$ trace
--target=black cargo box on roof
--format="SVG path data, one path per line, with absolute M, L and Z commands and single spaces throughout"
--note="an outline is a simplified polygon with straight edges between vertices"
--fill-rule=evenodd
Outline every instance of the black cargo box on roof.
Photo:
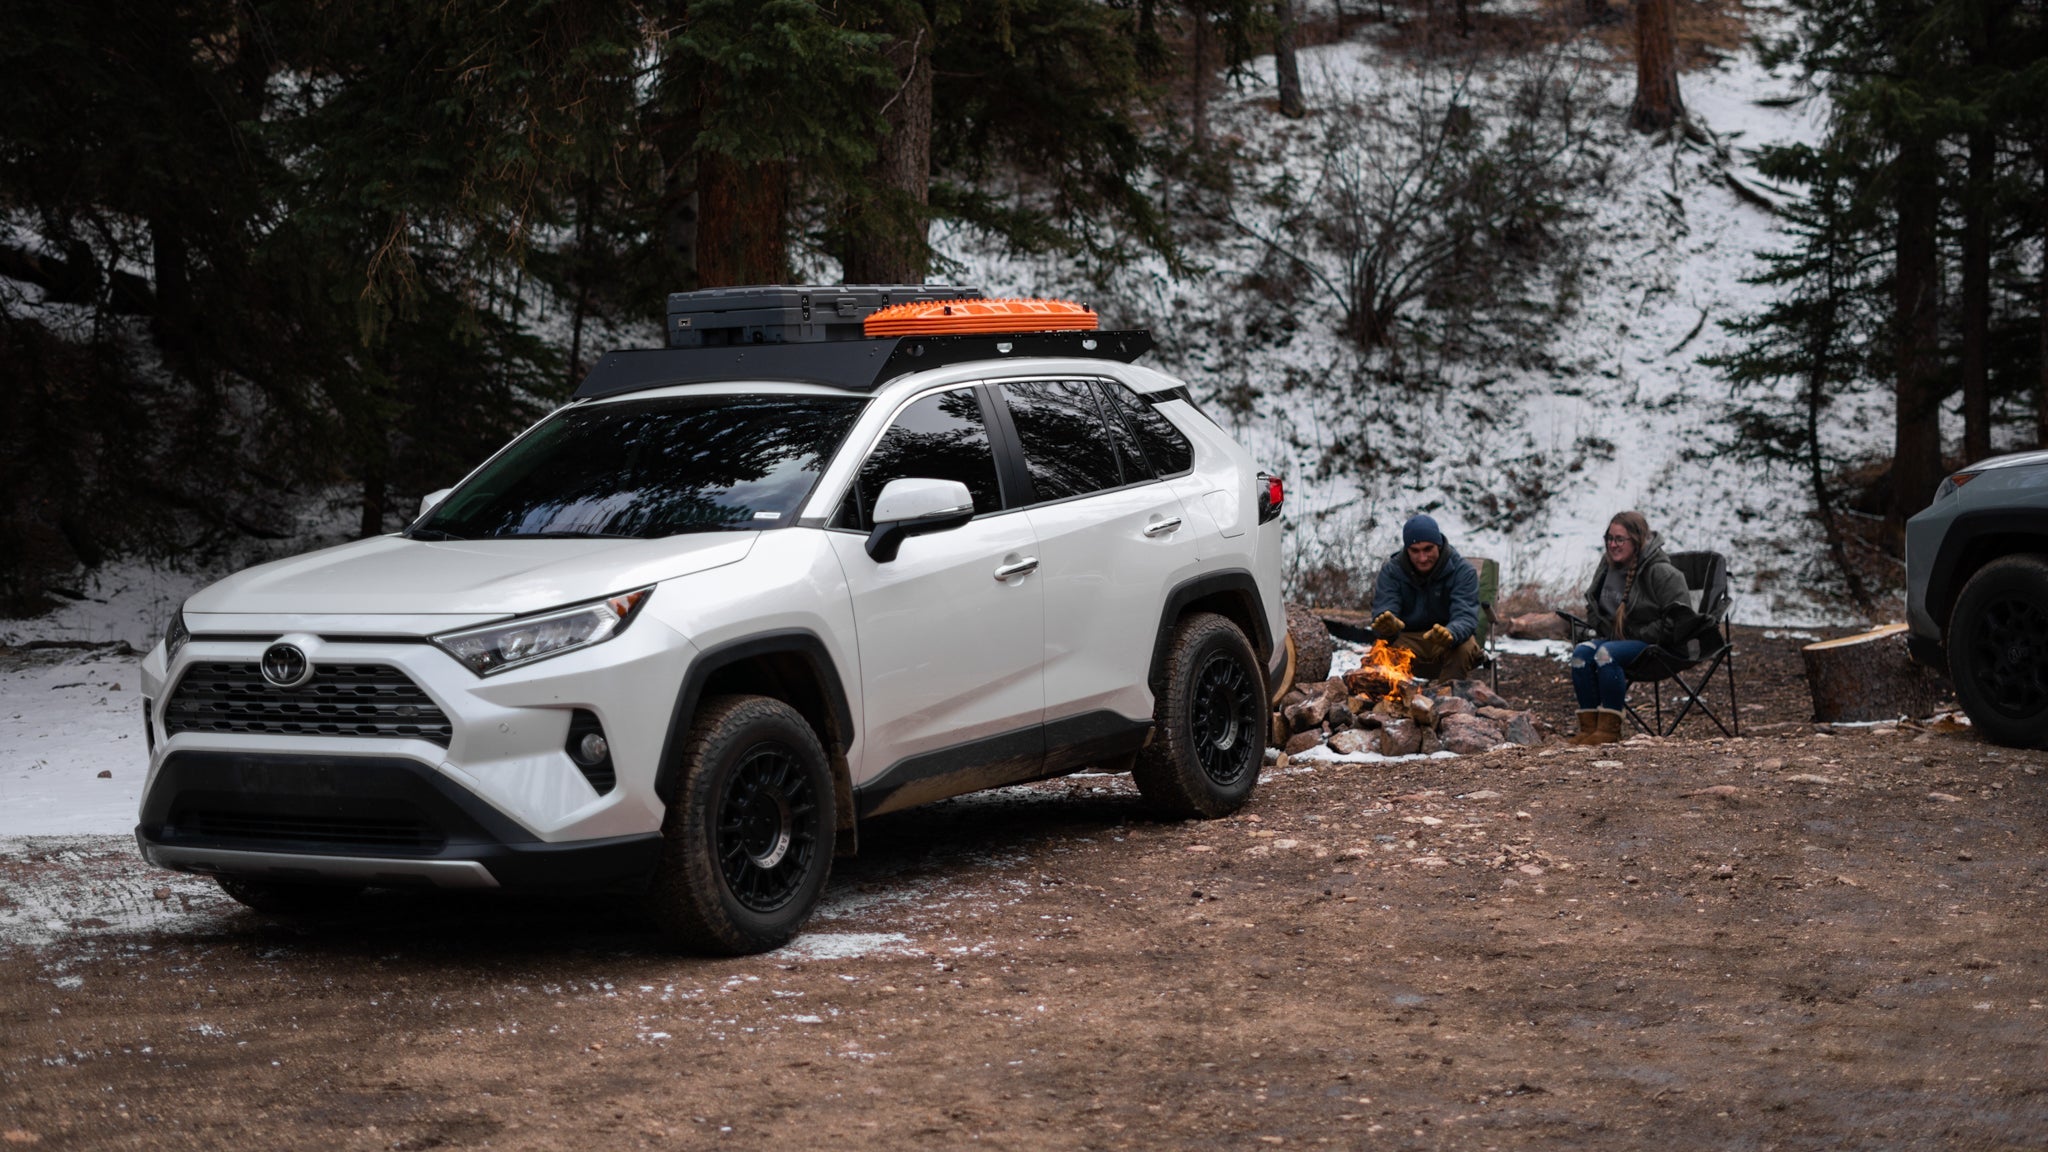
M 720 347 L 619 350 L 606 353 L 574 393 L 574 399 L 588 399 L 676 385 L 730 381 L 782 381 L 812 383 L 865 392 L 903 374 L 972 361 L 1064 357 L 1132 362 L 1155 345 L 1147 330 L 1061 331 L 998 335 L 915 336 Z
M 731 347 L 865 339 L 862 322 L 875 311 L 912 302 L 983 298 L 981 289 L 963 285 L 929 284 L 925 285 L 774 285 L 727 287 L 669 294 L 666 312 L 666 343 L 669 348 Z

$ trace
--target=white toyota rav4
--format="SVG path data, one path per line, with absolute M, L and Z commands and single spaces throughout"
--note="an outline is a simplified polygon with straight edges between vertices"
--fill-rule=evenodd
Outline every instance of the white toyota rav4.
M 144 856 L 162 867 L 215 875 L 229 895 L 269 912 L 318 908 L 368 887 L 537 888 L 634 886 L 672 939 L 703 952 L 771 949 L 794 935 L 820 895 L 834 854 L 852 851 L 859 819 L 963 793 L 1095 767 L 1131 771 L 1146 798 L 1172 815 L 1214 817 L 1242 806 L 1259 778 L 1269 690 L 1284 662 L 1278 483 L 1191 403 L 1181 382 L 1129 362 L 1151 345 L 1143 332 L 953 330 L 942 316 L 911 335 L 852 338 L 794 321 L 770 344 L 743 323 L 717 327 L 717 303 L 857 315 L 930 289 L 772 289 L 681 294 L 690 344 L 608 354 L 570 401 L 430 503 L 408 530 L 248 569 L 194 594 L 142 668 L 152 758 L 136 835 Z

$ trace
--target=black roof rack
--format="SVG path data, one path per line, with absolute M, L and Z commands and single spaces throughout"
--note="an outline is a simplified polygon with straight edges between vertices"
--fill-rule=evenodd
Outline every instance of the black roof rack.
M 805 382 L 864 392 L 906 373 L 973 361 L 1057 357 L 1091 358 L 1130 363 L 1155 346 L 1148 330 L 1122 330 L 923 336 L 713 347 L 617 350 L 606 353 L 573 394 L 575 399 L 602 397 L 675 385 L 743 380 Z

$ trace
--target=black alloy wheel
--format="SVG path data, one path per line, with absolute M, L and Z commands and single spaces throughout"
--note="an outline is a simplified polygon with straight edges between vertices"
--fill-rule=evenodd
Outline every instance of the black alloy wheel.
M 768 913 L 781 908 L 799 891 L 817 849 L 818 799 L 792 748 L 766 742 L 749 751 L 727 780 L 719 806 L 717 849 L 723 881 L 736 900 L 751 912 Z
M 648 912 L 673 943 L 703 954 L 738 955 L 778 948 L 797 933 L 821 897 L 830 871 L 837 828 L 834 781 L 824 747 L 807 721 L 786 702 L 765 696 L 720 696 L 703 701 L 679 756 L 679 785 L 663 825 L 664 853 L 648 895 Z
M 1200 673 L 1192 719 L 1195 755 L 1208 778 L 1220 787 L 1231 788 L 1248 772 L 1256 771 L 1263 748 L 1259 689 L 1240 661 L 1220 651 L 1210 656 Z
M 1996 559 L 1973 575 L 1958 598 L 1949 626 L 1949 664 L 1958 699 L 1980 734 L 1998 743 L 2023 746 L 2048 746 L 2048 557 L 2020 555 Z
M 1225 616 L 1195 611 L 1177 622 L 1169 638 L 1150 742 L 1141 750 L 1132 768 L 1133 779 L 1148 802 L 1167 816 L 1217 818 L 1241 809 L 1257 784 L 1266 744 L 1265 678 L 1256 653 L 1240 628 Z

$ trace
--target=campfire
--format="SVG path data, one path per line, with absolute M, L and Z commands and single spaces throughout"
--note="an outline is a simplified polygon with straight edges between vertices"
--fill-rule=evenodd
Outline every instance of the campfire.
M 1480 680 L 1422 683 L 1412 673 L 1413 652 L 1380 640 L 1363 653 L 1361 666 L 1329 681 L 1298 685 L 1282 698 L 1271 718 L 1274 741 L 1291 757 L 1325 744 L 1337 754 L 1376 753 L 1393 756 L 1449 751 L 1462 754 L 1484 751 L 1504 743 L 1534 745 L 1543 741 L 1532 714 L 1515 708 Z
M 1377 640 L 1366 653 L 1361 667 L 1344 678 L 1349 690 L 1376 703 L 1397 697 L 1403 708 L 1414 693 L 1415 678 L 1411 670 L 1414 658 L 1413 651 Z

